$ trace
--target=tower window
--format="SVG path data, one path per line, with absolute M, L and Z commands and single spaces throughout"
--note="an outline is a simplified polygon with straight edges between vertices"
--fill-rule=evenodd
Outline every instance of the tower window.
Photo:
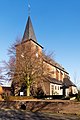
M 38 58 L 38 53 L 36 53 L 36 57 Z
M 22 52 L 21 57 L 24 58 L 24 53 L 23 54 Z

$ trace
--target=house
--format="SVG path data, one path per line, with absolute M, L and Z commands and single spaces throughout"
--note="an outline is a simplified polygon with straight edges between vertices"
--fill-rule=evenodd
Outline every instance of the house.
M 0 85 L 0 93 L 3 94 L 7 95 L 5 96 L 10 96 L 11 94 L 11 85 Z M 1 88 L 2 88 L 2 89 L 1 90 Z M 2 93 L 1 92 L 2 90 Z
M 69 74 L 61 65 L 54 60 L 51 59 L 50 62 L 47 58 L 46 60 L 46 55 L 43 60 L 44 65 L 47 66 L 48 70 L 51 74 L 47 77 L 45 78 L 47 79 L 43 80 L 43 90 L 46 96 L 47 95 L 63 95 L 68 96 L 70 94 L 76 94 L 78 93 L 76 85 L 72 83 L 70 79 Z M 24 33 L 21 43 L 21 44 L 16 45 L 16 66 L 18 66 L 20 59 L 24 57 L 24 55 L 22 52 L 20 55 L 18 51 L 22 45 L 23 47 L 22 46 L 24 52 L 25 49 L 25 53 L 27 49 L 30 50 L 36 49 L 37 50 L 36 55 L 37 58 L 38 56 L 38 55 L 43 53 L 43 49 L 42 45 L 40 45 L 37 41 L 34 31 L 31 20 L 30 16 L 29 15 L 28 19 Z M 29 46 L 32 45 L 32 47 Z M 16 67 L 17 69 L 19 68 L 17 67 Z M 23 60 L 22 62 L 24 62 Z

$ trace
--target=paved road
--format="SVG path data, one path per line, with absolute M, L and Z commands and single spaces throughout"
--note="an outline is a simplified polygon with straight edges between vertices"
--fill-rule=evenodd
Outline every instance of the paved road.
M 79 117 L 75 115 L 72 116 L 68 115 L 70 116 L 66 115 L 62 115 L 56 114 L 44 113 L 46 114 L 38 112 L 32 113 L 33 112 L 24 111 L 20 110 L 22 111 L 18 110 L 20 111 L 16 110 L 0 110 L 0 120 L 80 120 L 80 117 Z

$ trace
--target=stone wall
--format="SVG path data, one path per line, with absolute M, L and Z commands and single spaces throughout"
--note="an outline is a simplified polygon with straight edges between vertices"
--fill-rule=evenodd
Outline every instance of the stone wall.
M 10 101 L 12 102 L 8 101 L 0 101 L 0 108 L 3 109 L 21 109 L 30 111 L 34 112 L 41 111 L 42 113 L 42 111 L 46 112 L 61 113 L 67 113 L 76 114 L 80 114 L 79 112 L 80 110 L 80 103 L 78 102 L 71 101 L 57 100 L 39 100 L 33 101 L 27 100 L 29 101 Z

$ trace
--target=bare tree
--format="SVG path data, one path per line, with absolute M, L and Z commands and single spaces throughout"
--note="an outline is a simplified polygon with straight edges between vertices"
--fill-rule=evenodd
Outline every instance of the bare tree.
M 8 50 L 9 60 L 10 61 L 5 61 L 7 60 L 2 61 L 2 65 L 3 64 L 1 68 L 2 70 L 3 75 L 4 73 L 4 78 L 3 76 L 4 80 L 9 80 L 7 81 L 13 80 L 15 70 L 16 56 L 16 49 L 15 45 L 20 43 L 20 40 L 18 39 L 16 39 L 16 42 L 11 45 Z
M 8 62 L 4 60 L 3 62 L 2 60 L 3 66 L 2 68 L 4 72 L 3 71 L 4 75 L 4 79 L 7 81 L 9 81 L 13 79 L 15 70 L 15 58 L 14 57 L 10 57 L 9 61 Z
M 80 83 L 80 81 L 79 83 L 80 79 L 76 71 L 75 70 L 73 77 L 74 82 L 77 86 L 78 88 Z
M 51 73 L 50 72 L 48 67 L 46 63 L 47 62 L 45 61 L 50 62 L 53 60 L 50 57 L 50 56 L 45 55 L 37 45 L 34 46 L 32 43 L 33 42 L 28 41 L 30 42 L 26 44 L 25 42 L 17 42 L 16 45 L 14 44 L 10 47 L 8 51 L 10 56 L 10 59 L 8 63 L 7 62 L 3 62 L 5 63 L 5 67 L 10 80 L 12 80 L 12 86 L 14 86 L 15 93 L 13 94 L 18 95 L 21 90 L 22 87 L 26 89 L 26 95 L 29 96 L 30 96 L 31 93 L 35 94 L 35 92 L 37 89 L 38 88 L 43 88 L 41 89 L 45 88 L 42 86 L 44 86 L 43 81 L 46 77 L 49 77 Z M 30 93 L 30 90 L 34 90 L 32 91 Z
M 0 85 L 3 85 L 5 81 L 6 80 L 4 71 L 2 70 L 4 70 L 2 66 L 0 66 Z

